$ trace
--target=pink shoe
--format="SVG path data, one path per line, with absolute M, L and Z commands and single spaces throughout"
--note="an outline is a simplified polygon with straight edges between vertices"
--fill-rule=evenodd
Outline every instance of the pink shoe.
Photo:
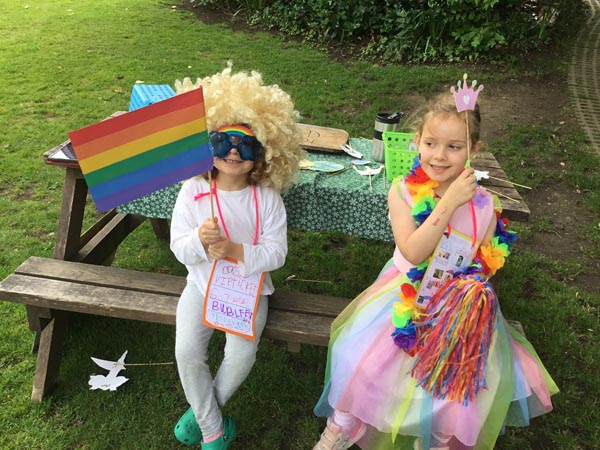
M 312 450 L 345 450 L 351 447 L 355 443 L 362 438 L 366 431 L 366 425 L 361 422 L 359 426 L 354 431 L 351 437 L 346 440 L 343 435 L 342 428 L 337 425 L 330 420 L 328 420 L 327 425 L 321 436 L 319 441 Z

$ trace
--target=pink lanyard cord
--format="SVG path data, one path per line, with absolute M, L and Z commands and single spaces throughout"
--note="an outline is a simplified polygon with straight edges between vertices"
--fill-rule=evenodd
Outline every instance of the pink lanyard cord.
M 216 183 L 216 179 L 213 179 L 213 190 L 217 208 L 221 225 L 225 234 L 228 239 L 230 238 L 226 225 L 223 218 L 219 200 L 217 192 Z M 257 197 L 256 190 L 256 186 L 254 185 L 252 186 L 253 192 L 253 200 L 255 208 L 255 221 L 256 225 L 253 243 L 253 245 L 256 245 L 258 241 L 259 229 L 259 218 Z
M 474 206 L 473 200 L 470 200 L 469 203 L 470 210 L 472 223 L 473 233 L 472 242 L 471 246 L 474 247 L 477 241 L 477 234 L 478 232 L 476 216 Z M 450 223 L 448 223 L 447 228 L 447 236 L 450 236 L 452 229 Z
M 471 215 L 473 230 L 472 247 L 474 247 L 477 241 L 477 233 L 478 233 L 476 216 L 474 206 L 473 200 L 470 200 L 469 202 Z

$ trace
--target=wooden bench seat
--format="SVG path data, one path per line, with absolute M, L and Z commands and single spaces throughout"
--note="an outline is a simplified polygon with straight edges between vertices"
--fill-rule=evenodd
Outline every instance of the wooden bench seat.
M 174 325 L 178 298 L 185 285 L 184 277 L 36 257 L 30 257 L 0 284 L 0 300 L 26 304 L 30 328 L 38 334 L 39 341 L 37 362 L 32 395 L 32 400 L 41 401 L 57 381 L 62 353 L 62 347 L 67 325 L 67 312 L 73 312 Z M 287 342 L 289 350 L 298 352 L 301 344 L 328 345 L 331 321 L 348 305 L 349 299 L 319 295 L 285 291 L 278 291 L 270 297 L 269 315 L 263 336 Z

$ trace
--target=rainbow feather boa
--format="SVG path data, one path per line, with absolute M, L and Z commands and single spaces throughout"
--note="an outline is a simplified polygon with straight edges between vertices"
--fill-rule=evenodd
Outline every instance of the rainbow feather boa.
M 433 309 L 446 305 L 446 295 L 436 295 L 436 302 L 432 302 L 426 312 L 420 311 L 415 304 L 420 285 L 431 259 L 428 259 L 403 275 L 400 286 L 399 300 L 392 305 L 392 320 L 395 330 L 392 335 L 395 344 L 411 356 L 417 355 L 421 350 L 425 351 L 426 342 L 437 345 L 439 350 L 447 339 L 460 336 L 459 328 L 453 326 L 445 332 L 452 334 L 443 338 L 438 334 L 438 339 L 430 340 L 432 323 L 439 323 L 440 312 L 434 314 Z M 491 287 L 481 287 L 482 279 L 492 277 L 504 264 L 505 260 L 510 253 L 510 247 L 517 237 L 514 232 L 507 230 L 508 221 L 500 217 L 500 212 L 496 210 L 497 222 L 496 232 L 492 242 L 479 247 L 473 260 L 464 273 L 455 273 L 455 278 L 446 285 L 440 291 L 460 280 L 478 283 L 476 288 L 472 286 L 469 290 L 460 291 L 469 295 L 456 295 L 454 300 L 461 299 L 465 303 L 458 311 L 466 312 L 465 306 L 476 304 L 488 308 L 486 315 L 488 326 L 495 316 L 493 304 L 497 303 Z M 436 203 L 434 190 L 439 184 L 430 179 L 417 161 L 404 181 L 413 200 L 412 214 L 418 227 L 429 217 Z M 430 364 L 434 360 L 430 358 L 427 370 L 437 369 L 437 376 L 425 376 L 420 362 L 420 369 L 415 369 L 413 375 L 420 374 L 425 377 L 419 380 L 419 385 L 441 398 L 448 397 L 448 386 L 441 390 L 440 380 L 447 383 L 445 376 L 440 376 L 441 370 L 454 379 L 455 370 L 436 368 Z M 454 387 L 450 397 L 466 401 L 478 392 L 480 385 L 481 366 L 476 369 L 468 369 L 477 373 L 475 387 L 462 385 L 464 389 Z M 468 311 L 474 316 L 463 322 L 466 316 L 461 315 L 461 322 L 474 325 L 478 309 Z M 491 302 L 481 298 L 474 302 L 472 288 Z M 482 361 L 471 361 L 477 365 Z M 494 297 L 490 298 L 490 290 Z

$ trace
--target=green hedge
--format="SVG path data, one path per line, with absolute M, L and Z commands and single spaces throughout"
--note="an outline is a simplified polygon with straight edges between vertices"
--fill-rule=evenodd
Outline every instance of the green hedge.
M 293 2 L 286 0 L 195 0 L 195 5 L 208 5 L 244 11 L 254 24 L 321 44 L 335 43 L 358 44 L 364 56 L 378 58 L 389 62 L 412 61 L 451 61 L 483 59 L 508 55 L 517 56 L 542 47 L 573 31 L 577 31 L 579 23 L 584 20 L 586 3 L 582 0 L 413 0 L 297 0 Z

